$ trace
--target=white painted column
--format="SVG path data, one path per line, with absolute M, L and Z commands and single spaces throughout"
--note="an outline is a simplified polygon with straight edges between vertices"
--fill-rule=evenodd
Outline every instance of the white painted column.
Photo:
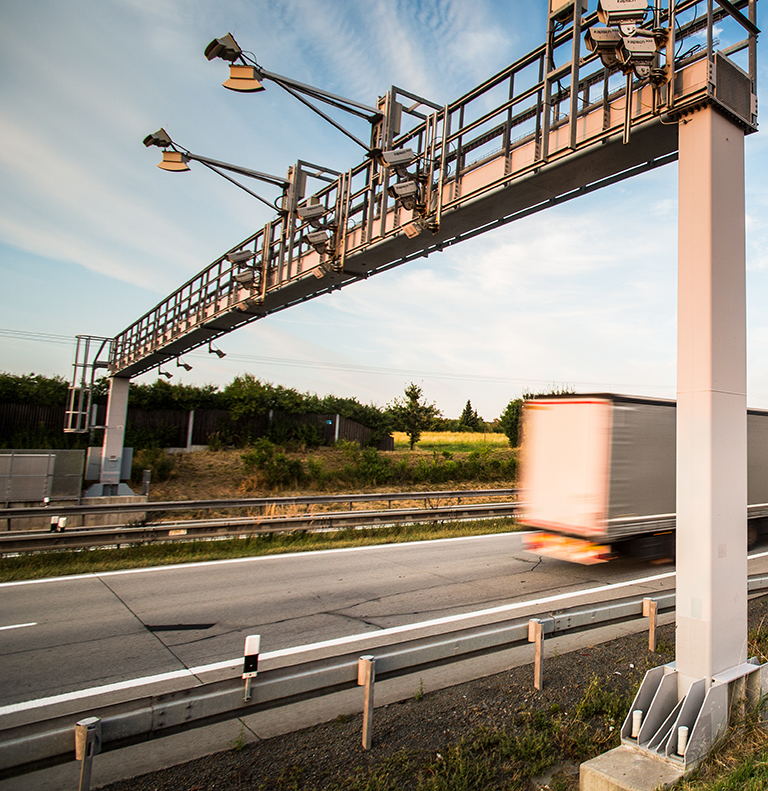
M 100 483 L 114 485 L 119 484 L 127 414 L 130 379 L 112 376 L 110 382 L 102 456 Z
M 680 120 L 679 136 L 679 225 L 677 451 L 677 630 L 676 667 L 680 674 L 679 695 L 683 695 L 695 679 L 711 677 L 746 660 L 747 616 L 747 527 L 745 211 L 744 188 L 744 132 L 711 107 Z

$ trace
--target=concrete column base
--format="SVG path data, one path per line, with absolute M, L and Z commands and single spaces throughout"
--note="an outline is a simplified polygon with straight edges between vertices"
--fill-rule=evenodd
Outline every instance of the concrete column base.
M 580 791 L 655 791 L 656 789 L 669 787 L 684 775 L 683 767 L 677 767 L 666 761 L 655 758 L 647 753 L 627 745 L 622 745 L 614 749 L 580 765 Z

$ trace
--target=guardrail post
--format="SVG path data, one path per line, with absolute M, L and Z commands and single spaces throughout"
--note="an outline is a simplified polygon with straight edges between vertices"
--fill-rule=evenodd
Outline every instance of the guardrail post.
M 101 720 L 97 717 L 89 717 L 76 723 L 75 730 L 75 744 L 76 760 L 81 761 L 81 769 L 79 785 L 79 791 L 89 791 L 90 787 L 93 757 L 101 751 Z
M 141 494 L 148 497 L 150 493 L 151 477 L 151 469 L 145 469 L 142 473 L 142 483 Z
M 375 664 L 375 658 L 371 655 L 366 655 L 359 658 L 358 663 L 358 686 L 364 686 L 364 700 L 362 745 L 365 750 L 370 750 L 372 741 L 372 735 L 374 700 Z
M 249 702 L 251 699 L 251 683 L 253 678 L 257 676 L 258 672 L 258 660 L 260 649 L 260 635 L 248 635 L 245 640 L 244 659 L 242 677 L 245 681 L 244 696 L 244 702 Z
M 649 617 L 649 639 L 648 643 L 649 651 L 654 652 L 656 651 L 656 633 L 658 602 L 649 598 L 643 598 L 643 617 Z
M 535 645 L 534 676 L 534 688 L 541 691 L 543 687 L 543 623 L 538 619 L 530 619 L 528 623 L 528 641 L 536 644 Z

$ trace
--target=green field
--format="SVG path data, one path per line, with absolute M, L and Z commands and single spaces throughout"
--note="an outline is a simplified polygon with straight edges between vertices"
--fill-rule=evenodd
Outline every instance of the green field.
M 504 433 L 462 432 L 424 432 L 414 450 L 425 452 L 446 452 L 450 453 L 459 452 L 469 452 L 479 450 L 485 447 L 494 450 L 500 450 L 509 449 L 509 441 Z M 393 432 L 396 450 L 407 450 L 409 446 L 408 436 L 403 432 Z

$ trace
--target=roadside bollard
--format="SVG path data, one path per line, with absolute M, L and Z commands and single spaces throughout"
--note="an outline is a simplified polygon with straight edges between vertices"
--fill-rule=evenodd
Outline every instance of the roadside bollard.
M 75 732 L 75 744 L 76 760 L 81 761 L 81 769 L 79 787 L 79 791 L 90 791 L 90 786 L 93 756 L 101 752 L 101 720 L 97 717 L 90 717 L 76 723 Z
M 141 492 L 142 496 L 149 496 L 150 492 L 151 476 L 151 469 L 144 469 L 142 475 L 142 485 Z
M 260 635 L 248 635 L 245 640 L 244 659 L 242 677 L 245 681 L 244 698 L 244 702 L 251 701 L 251 680 L 258 675 L 258 660 L 260 648 Z
M 375 658 L 371 655 L 366 655 L 359 658 L 358 663 L 358 686 L 364 686 L 364 703 L 363 720 L 362 745 L 365 750 L 370 750 L 372 741 L 372 733 L 374 702 L 375 664 Z
M 649 598 L 643 598 L 643 616 L 649 618 L 649 651 L 654 652 L 656 651 L 656 634 L 657 616 L 658 602 Z
M 534 680 L 534 688 L 541 691 L 543 687 L 543 623 L 538 619 L 530 619 L 528 625 L 528 642 L 535 643 Z

